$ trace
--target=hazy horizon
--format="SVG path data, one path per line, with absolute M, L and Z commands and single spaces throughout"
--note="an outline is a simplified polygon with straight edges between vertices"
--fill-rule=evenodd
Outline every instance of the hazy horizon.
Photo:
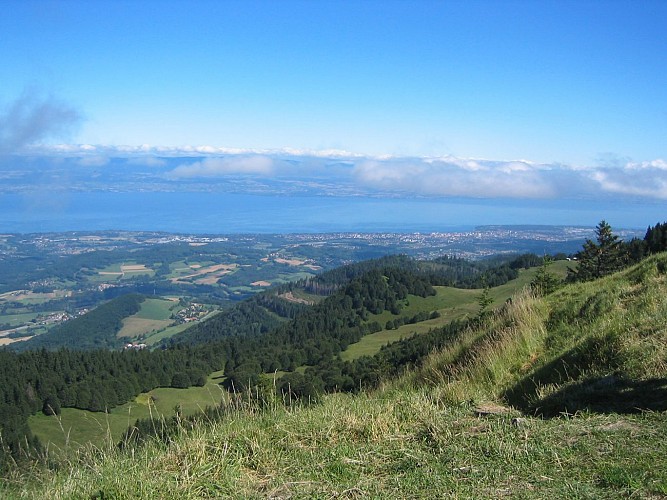
M 273 212 L 281 209 L 293 212 L 279 228 L 315 231 L 328 225 L 353 231 L 368 227 L 432 227 L 513 224 L 593 225 L 604 218 L 615 227 L 641 228 L 662 220 L 667 191 L 667 37 L 667 5 L 663 2 L 434 2 L 220 2 L 64 2 L 46 1 L 10 1 L 0 24 L 3 33 L 0 102 L 0 196 L 5 198 L 0 230 L 32 224 L 57 227 L 119 223 L 101 212 L 113 193 L 136 193 L 129 207 L 118 207 L 123 196 L 116 194 L 117 219 L 129 226 L 143 220 L 141 193 L 181 193 L 152 206 L 154 226 L 167 227 L 178 202 L 183 220 L 212 219 L 221 196 L 235 195 L 238 204 L 226 208 L 236 228 L 246 220 L 248 230 L 269 226 Z M 208 204 L 190 202 L 191 193 L 204 193 Z

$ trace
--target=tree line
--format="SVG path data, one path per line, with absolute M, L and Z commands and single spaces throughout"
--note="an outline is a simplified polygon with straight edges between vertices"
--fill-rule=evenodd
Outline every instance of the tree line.
M 654 226 L 649 226 L 643 239 L 635 238 L 629 241 L 624 241 L 614 234 L 612 227 L 603 219 L 595 228 L 595 241 L 587 239 L 582 248 L 575 256 L 578 263 L 577 267 L 568 269 L 568 281 L 587 281 L 597 279 L 613 273 L 638 262 L 649 255 L 667 250 L 667 223 L 659 223 Z

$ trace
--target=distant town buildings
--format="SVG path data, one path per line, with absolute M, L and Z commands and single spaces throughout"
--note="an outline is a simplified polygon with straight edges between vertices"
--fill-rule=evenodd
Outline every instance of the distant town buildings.
M 146 348 L 148 346 L 144 343 L 137 343 L 131 342 L 133 343 L 128 343 L 124 345 L 124 350 L 142 350 Z

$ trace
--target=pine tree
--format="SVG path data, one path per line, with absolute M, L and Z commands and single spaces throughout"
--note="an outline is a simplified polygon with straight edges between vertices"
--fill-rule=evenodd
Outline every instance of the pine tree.
M 562 280 L 548 270 L 553 261 L 549 256 L 545 256 L 542 265 L 538 270 L 534 278 L 530 284 L 531 288 L 535 294 L 542 296 L 549 294 L 556 290 L 561 285 Z
M 493 303 L 493 299 L 490 296 L 490 291 L 489 286 L 485 284 L 484 288 L 481 294 L 477 298 L 480 308 L 478 313 L 478 317 L 481 318 L 486 315 L 488 311 L 488 307 Z
M 585 281 L 599 278 L 620 270 L 625 264 L 625 255 L 623 244 L 617 235 L 613 234 L 611 226 L 603 219 L 596 227 L 596 243 L 589 239 L 584 243 L 583 248 L 577 255 L 579 263 L 577 271 L 570 269 L 570 279 L 578 281 Z
M 648 252 L 653 254 L 667 250 L 667 223 L 659 223 L 654 227 L 648 227 L 644 240 L 646 244 Z

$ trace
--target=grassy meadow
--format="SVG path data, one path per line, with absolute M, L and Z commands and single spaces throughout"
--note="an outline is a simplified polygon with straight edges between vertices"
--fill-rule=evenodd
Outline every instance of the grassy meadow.
M 209 375 L 206 385 L 202 387 L 191 387 L 187 389 L 160 388 L 141 394 L 133 401 L 111 409 L 108 413 L 100 412 L 93 412 L 71 408 L 63 408 L 60 416 L 49 416 L 39 413 L 30 417 L 29 424 L 32 431 L 44 443 L 54 450 L 71 450 L 79 448 L 87 443 L 99 443 L 104 442 L 117 443 L 126 429 L 138 419 L 171 417 L 179 406 L 184 415 L 191 415 L 208 406 L 218 406 L 227 392 L 219 385 L 223 372 L 215 372 Z
M 367 322 L 377 322 L 384 327 L 386 323 L 399 317 L 411 317 L 421 312 L 431 313 L 433 311 L 440 313 L 440 317 L 416 323 L 402 325 L 395 329 L 383 329 L 382 331 L 364 336 L 359 342 L 349 345 L 347 349 L 341 353 L 341 359 L 348 361 L 366 355 L 373 356 L 383 346 L 413 335 L 423 333 L 454 320 L 467 316 L 474 316 L 479 309 L 477 299 L 481 290 L 460 289 L 449 287 L 435 287 L 437 295 L 425 298 L 409 295 L 405 305 L 398 316 L 393 315 L 388 310 L 378 315 L 370 314 Z
M 450 287 L 435 287 L 437 295 L 424 298 L 413 296 L 409 297 L 399 316 L 411 317 L 421 312 L 428 312 L 437 311 L 441 317 L 412 324 L 406 324 L 394 329 L 387 329 L 365 336 L 358 342 L 349 346 L 341 355 L 342 360 L 349 361 L 365 355 L 371 356 L 378 352 L 384 345 L 418 334 L 424 333 L 457 319 L 475 316 L 479 311 L 479 297 L 483 291 L 475 289 L 462 289 Z M 518 278 L 507 283 L 489 290 L 489 296 L 493 300 L 491 308 L 499 307 L 508 299 L 528 285 L 534 279 L 538 268 L 520 270 Z M 557 261 L 551 264 L 549 271 L 563 279 L 567 273 L 567 266 L 573 264 L 567 261 Z M 387 310 L 378 315 L 369 315 L 368 323 L 376 321 L 384 327 L 387 322 L 397 318 Z
M 123 451 L 102 441 L 71 452 L 56 469 L 36 465 L 0 482 L 0 494 L 7 498 L 510 498 L 525 499 L 560 498 L 667 498 L 667 253 L 650 258 L 625 271 L 594 282 L 569 285 L 544 298 L 518 291 L 510 304 L 465 331 L 439 352 L 433 352 L 421 366 L 371 393 L 326 395 L 316 405 L 289 405 L 277 400 L 263 407 L 238 404 L 222 420 L 194 427 L 182 425 L 170 443 L 155 441 Z
M 124 319 L 122 329 L 117 333 L 117 337 L 129 340 L 135 340 L 140 339 L 149 346 L 157 343 L 164 338 L 168 338 L 189 328 L 193 323 L 173 324 L 172 314 L 182 308 L 177 299 L 153 298 L 147 297 L 141 304 L 140 310 L 135 314 Z M 205 317 L 207 318 L 217 313 L 217 311 L 212 311 Z
M 146 298 L 141 304 L 140 310 L 135 314 L 124 319 L 122 328 L 118 332 L 117 336 L 132 339 L 164 329 L 170 325 L 174 321 L 169 319 L 174 310 L 179 307 L 178 302 L 165 299 L 151 298 Z

